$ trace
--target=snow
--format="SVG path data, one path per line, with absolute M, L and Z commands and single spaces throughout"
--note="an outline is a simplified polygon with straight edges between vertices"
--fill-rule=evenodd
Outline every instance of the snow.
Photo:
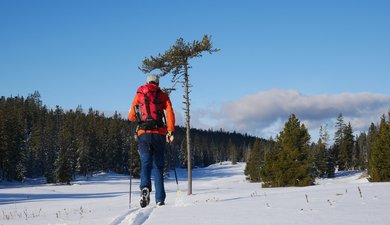
M 261 188 L 261 184 L 247 182 L 243 173 L 245 166 L 244 162 L 233 165 L 227 162 L 193 170 L 193 195 L 187 196 L 187 171 L 183 169 L 178 169 L 179 183 L 179 192 L 172 172 L 166 181 L 167 199 L 165 206 L 156 207 L 154 202 L 144 209 L 139 209 L 139 180 L 133 178 L 132 185 L 131 205 L 129 205 L 129 177 L 110 173 L 101 173 L 87 179 L 79 179 L 71 185 L 49 185 L 33 180 L 23 185 L 12 183 L 0 183 L 0 225 L 7 225 L 26 224 L 37 225 L 51 224 L 62 225 L 78 224 L 109 225 L 139 224 L 180 225 L 202 224 L 209 225 L 221 224 L 225 225 L 250 224 L 311 224 L 353 225 L 382 224 L 390 224 L 390 219 L 387 215 L 390 211 L 390 183 L 369 183 L 362 172 L 353 171 L 346 173 L 339 172 L 334 179 L 318 179 L 316 185 L 307 187 L 269 188 Z

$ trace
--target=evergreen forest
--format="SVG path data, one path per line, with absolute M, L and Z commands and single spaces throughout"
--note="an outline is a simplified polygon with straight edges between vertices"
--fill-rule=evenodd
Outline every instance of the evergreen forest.
M 390 182 L 390 110 L 387 117 L 383 115 L 379 126 L 372 123 L 367 133 L 363 132 L 354 136 L 352 127 L 350 123 L 346 123 L 341 113 L 337 116 L 336 130 L 333 144 L 330 144 L 330 136 L 326 126 L 321 128 L 318 141 L 314 143 L 310 143 L 310 136 L 307 129 L 294 114 L 291 114 L 283 129 L 276 138 L 276 142 L 263 142 L 256 140 L 249 154 L 245 172 L 249 180 L 255 182 L 262 182 L 262 187 L 311 186 L 317 177 L 328 178 L 334 177 L 336 171 L 365 170 L 368 172 L 368 179 L 372 182 Z
M 139 177 L 140 167 L 137 143 L 134 136 L 136 125 L 117 113 L 109 117 L 98 111 L 91 108 L 85 113 L 81 106 L 73 110 L 64 110 L 60 106 L 50 109 L 42 103 L 39 91 L 25 97 L 0 97 L 0 181 L 23 181 L 27 178 L 45 177 L 47 183 L 59 183 L 70 184 L 78 175 L 91 176 L 98 172 L 114 172 Z M 390 110 L 387 116 L 383 115 L 379 124 L 372 123 L 368 130 L 355 136 L 350 122 L 345 122 L 342 114 L 338 114 L 334 139 L 330 141 L 330 135 L 327 126 L 321 127 L 317 142 L 310 142 L 310 136 L 307 129 L 294 114 L 290 115 L 281 132 L 273 139 L 268 140 L 243 134 L 221 130 L 209 130 L 191 129 L 191 144 L 192 167 L 204 167 L 222 161 L 247 162 L 245 173 L 251 182 L 261 182 L 264 187 L 302 186 L 312 185 L 317 177 L 334 177 L 336 170 L 367 170 L 370 182 L 390 181 Z M 179 167 L 187 168 L 186 131 L 185 127 L 176 127 L 174 143 L 167 145 L 166 160 L 166 168 Z
M 85 113 L 81 106 L 74 109 L 66 111 L 59 106 L 50 109 L 42 103 L 40 95 L 37 91 L 27 97 L 0 97 L 0 180 L 17 181 L 23 181 L 27 178 L 45 177 L 48 183 L 62 183 L 69 184 L 77 175 L 90 176 L 97 172 L 106 171 L 127 174 L 131 171 L 132 176 L 139 177 L 140 167 L 137 143 L 134 136 L 136 125 L 117 113 L 109 117 L 98 111 L 91 108 Z M 254 137 L 233 132 L 191 129 L 192 151 L 192 167 L 204 167 L 219 162 L 229 160 L 233 162 L 245 161 L 247 152 L 256 138 Z M 185 142 L 185 128 L 176 126 L 175 139 L 172 146 L 167 146 L 166 160 L 167 168 L 175 167 L 187 167 L 187 152 Z

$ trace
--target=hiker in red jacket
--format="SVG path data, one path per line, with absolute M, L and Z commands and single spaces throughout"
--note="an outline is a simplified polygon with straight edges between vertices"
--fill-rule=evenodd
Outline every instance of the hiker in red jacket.
M 153 170 L 155 190 L 155 200 L 157 205 L 164 205 L 166 196 L 164 185 L 164 180 L 163 176 L 165 160 L 166 144 L 173 141 L 173 133 L 175 125 L 175 116 L 173 111 L 171 102 L 168 95 L 159 88 L 159 78 L 155 75 L 148 75 L 146 84 L 138 88 L 128 115 L 129 120 L 137 123 L 137 131 L 139 151 L 141 163 L 141 180 L 140 184 L 141 194 L 141 198 L 140 203 L 141 207 L 146 207 L 150 201 L 150 193 L 152 189 L 151 180 L 151 175 Z

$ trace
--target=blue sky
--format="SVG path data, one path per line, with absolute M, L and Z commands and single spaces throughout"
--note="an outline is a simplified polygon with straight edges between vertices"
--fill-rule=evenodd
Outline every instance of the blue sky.
M 45 0 L 35 1 L 21 0 L 9 1 L 1 0 L 0 5 L 0 96 L 25 96 L 37 90 L 41 93 L 43 103 L 53 109 L 57 104 L 65 109 L 74 109 L 80 104 L 86 111 L 90 107 L 110 115 L 114 110 L 126 115 L 137 87 L 145 82 L 145 75 L 138 69 L 144 58 L 163 53 L 181 36 L 186 41 L 200 40 L 204 34 L 211 35 L 214 47 L 221 48 L 220 52 L 191 61 L 190 79 L 193 86 L 191 94 L 192 125 L 197 128 L 234 130 L 267 138 L 280 132 L 289 115 L 294 112 L 308 128 L 313 137 L 318 136 L 318 127 L 327 124 L 331 134 L 338 113 L 343 113 L 346 122 L 350 122 L 356 132 L 366 131 L 371 122 L 377 123 L 381 115 L 386 114 L 390 108 L 390 2 L 373 0 L 367 1 L 352 0 L 306 1 L 228 1 L 224 0 L 172 1 L 123 1 L 83 0 L 53 1 Z M 183 121 L 183 89 L 179 87 L 171 96 L 180 125 Z M 171 86 L 170 77 L 162 77 L 160 86 Z

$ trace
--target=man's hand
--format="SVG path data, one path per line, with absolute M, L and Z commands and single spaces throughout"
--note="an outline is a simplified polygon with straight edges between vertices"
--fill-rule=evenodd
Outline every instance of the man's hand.
M 172 143 L 174 139 L 174 136 L 172 131 L 168 131 L 168 133 L 166 135 L 166 142 L 168 143 Z

